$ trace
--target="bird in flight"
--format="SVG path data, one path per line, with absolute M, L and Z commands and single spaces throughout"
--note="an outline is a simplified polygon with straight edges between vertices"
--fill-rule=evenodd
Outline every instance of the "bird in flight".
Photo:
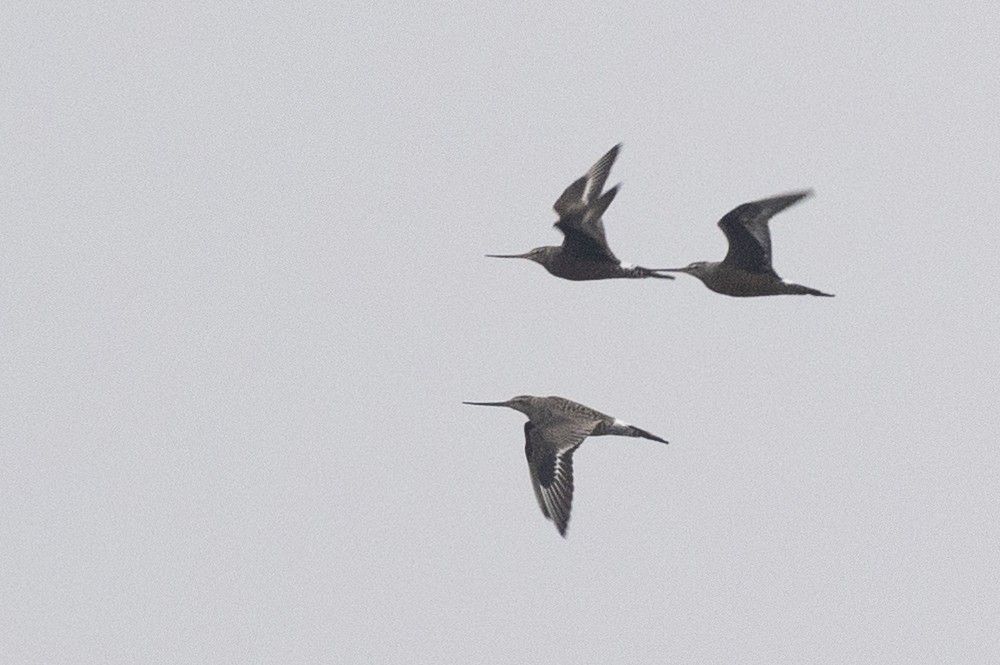
M 607 241 L 602 217 L 617 194 L 619 184 L 601 193 L 621 146 L 620 142 L 598 160 L 585 175 L 573 182 L 562 194 L 553 206 L 560 219 L 553 225 L 565 235 L 562 246 L 542 246 L 522 254 L 505 255 L 489 254 L 491 258 L 524 258 L 538 263 L 554 276 L 576 281 L 622 278 L 648 278 L 675 279 L 659 269 L 651 269 L 622 262 L 612 252 Z
M 524 424 L 525 440 L 525 451 L 534 493 L 544 516 L 554 522 L 559 533 L 565 537 L 569 519 L 573 494 L 572 454 L 588 436 L 614 435 L 645 438 L 664 443 L 669 443 L 661 437 L 573 401 L 557 396 L 545 397 L 522 395 L 503 402 L 463 402 L 463 404 L 507 407 L 522 412 L 530 419 Z
M 761 296 L 787 294 L 833 297 L 833 295 L 802 285 L 786 282 L 779 277 L 772 267 L 771 239 L 768 224 L 770 219 L 776 214 L 810 195 L 812 190 L 805 190 L 742 204 L 725 215 L 718 223 L 728 241 L 729 249 L 722 262 L 694 262 L 683 268 L 665 270 L 669 272 L 682 272 L 698 278 L 711 290 L 722 294 L 739 297 Z

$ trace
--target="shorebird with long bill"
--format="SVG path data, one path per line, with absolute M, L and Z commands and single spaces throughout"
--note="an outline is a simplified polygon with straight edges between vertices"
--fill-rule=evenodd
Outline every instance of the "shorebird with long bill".
M 554 522 L 559 533 L 565 537 L 570 515 L 573 492 L 572 454 L 588 436 L 614 435 L 644 438 L 664 443 L 669 443 L 661 437 L 573 401 L 557 396 L 544 397 L 524 395 L 502 402 L 462 402 L 472 405 L 508 407 L 524 414 L 530 419 L 524 424 L 525 452 L 535 495 L 544 517 Z
M 682 272 L 698 278 L 712 291 L 730 296 L 743 297 L 789 294 L 833 297 L 833 295 L 812 288 L 782 280 L 772 267 L 771 241 L 768 222 L 776 214 L 810 195 L 812 190 L 803 190 L 783 195 L 742 204 L 725 215 L 718 223 L 727 238 L 729 247 L 728 252 L 722 262 L 694 262 L 683 268 L 665 270 L 669 272 Z
M 622 278 L 648 278 L 675 279 L 659 269 L 651 269 L 622 262 L 612 252 L 607 241 L 602 217 L 615 197 L 620 185 L 616 185 L 606 192 L 602 191 L 621 146 L 620 142 L 598 160 L 585 175 L 573 182 L 562 194 L 553 206 L 560 219 L 553 225 L 565 235 L 562 246 L 542 246 L 522 254 L 503 255 L 489 254 L 491 258 L 524 258 L 538 263 L 554 276 L 576 281 Z

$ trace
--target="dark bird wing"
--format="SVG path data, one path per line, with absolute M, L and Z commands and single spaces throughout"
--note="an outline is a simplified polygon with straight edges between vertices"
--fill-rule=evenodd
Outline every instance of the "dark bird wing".
M 600 196 L 597 201 L 584 210 L 561 217 L 555 225 L 565 236 L 562 246 L 565 251 L 577 257 L 595 261 L 608 261 L 620 263 L 609 247 L 606 237 L 602 216 L 617 194 L 618 186 L 615 186 Z
M 772 253 L 768 222 L 774 215 L 811 194 L 811 190 L 804 190 L 740 205 L 725 215 L 718 223 L 728 240 L 729 250 L 723 262 L 728 263 L 751 273 L 769 273 L 775 275 L 772 265 Z
M 585 175 L 573 182 L 563 193 L 553 206 L 560 219 L 554 224 L 565 236 L 562 249 L 579 258 L 596 261 L 618 261 L 609 247 L 606 239 L 602 216 L 617 194 L 617 186 L 604 193 L 603 189 L 621 146 L 617 144 L 592 166 Z
M 556 419 L 539 426 L 529 421 L 525 425 L 525 451 L 535 495 L 544 516 L 554 522 L 560 534 L 565 537 L 571 510 L 573 487 L 572 454 L 598 423 L 576 420 Z
M 586 174 L 575 181 L 564 191 L 554 205 L 554 209 L 561 218 L 570 214 L 575 211 L 579 211 L 588 206 L 599 198 L 621 146 L 620 142 L 610 150 L 591 167 Z

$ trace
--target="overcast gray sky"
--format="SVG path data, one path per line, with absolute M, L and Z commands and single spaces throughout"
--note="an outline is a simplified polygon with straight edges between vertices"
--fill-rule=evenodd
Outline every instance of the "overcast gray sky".
M 9 663 L 984 662 L 1000 661 L 1000 500 L 997 212 L 1000 207 L 1000 15 L 995 2 L 927 3 L 516 3 L 481 9 L 474 3 L 210 3 L 12 2 L 0 8 L 0 358 L 0 652 Z M 625 144 L 608 184 L 625 183 L 605 218 L 610 244 L 622 260 L 669 268 L 726 253 L 716 220 L 740 202 L 811 186 L 817 194 L 773 219 L 775 268 L 785 277 L 837 296 L 727 299 L 691 279 L 570 283 L 533 264 L 483 258 L 559 242 L 551 205 L 566 186 L 619 140 Z M 462 406 L 460 400 L 502 400 L 521 393 L 569 397 L 655 432 L 672 444 L 607 437 L 590 440 L 575 454 L 576 494 L 567 540 L 542 516 L 530 488 L 519 413 Z

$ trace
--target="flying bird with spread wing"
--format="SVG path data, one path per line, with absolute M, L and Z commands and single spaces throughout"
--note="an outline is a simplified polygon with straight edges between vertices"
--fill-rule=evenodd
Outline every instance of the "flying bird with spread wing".
M 524 427 L 525 437 L 525 453 L 536 498 L 544 516 L 554 522 L 559 533 L 565 537 L 570 515 L 573 492 L 572 455 L 588 436 L 614 435 L 644 438 L 664 443 L 669 443 L 661 437 L 573 401 L 557 396 L 542 397 L 522 395 L 503 402 L 463 402 L 463 404 L 507 407 L 521 412 L 529 418 Z
M 718 223 L 727 238 L 729 247 L 728 252 L 722 262 L 697 261 L 683 268 L 664 269 L 668 272 L 682 272 L 698 278 L 711 290 L 723 294 L 738 297 L 762 296 L 787 294 L 832 297 L 834 296 L 806 286 L 783 281 L 773 269 L 770 233 L 768 223 L 773 216 L 810 195 L 812 190 L 804 190 L 783 195 L 742 204 L 725 215 Z
M 662 274 L 663 270 L 641 267 L 620 261 L 608 246 L 602 217 L 617 194 L 620 185 L 616 185 L 604 193 L 603 188 L 621 146 L 620 142 L 598 160 L 585 175 L 573 182 L 562 194 L 553 206 L 560 219 L 553 225 L 565 235 L 562 245 L 538 247 L 522 254 L 505 255 L 489 254 L 491 258 L 523 258 L 539 263 L 552 275 L 569 280 L 578 281 L 623 278 L 648 278 L 675 279 L 672 275 Z

